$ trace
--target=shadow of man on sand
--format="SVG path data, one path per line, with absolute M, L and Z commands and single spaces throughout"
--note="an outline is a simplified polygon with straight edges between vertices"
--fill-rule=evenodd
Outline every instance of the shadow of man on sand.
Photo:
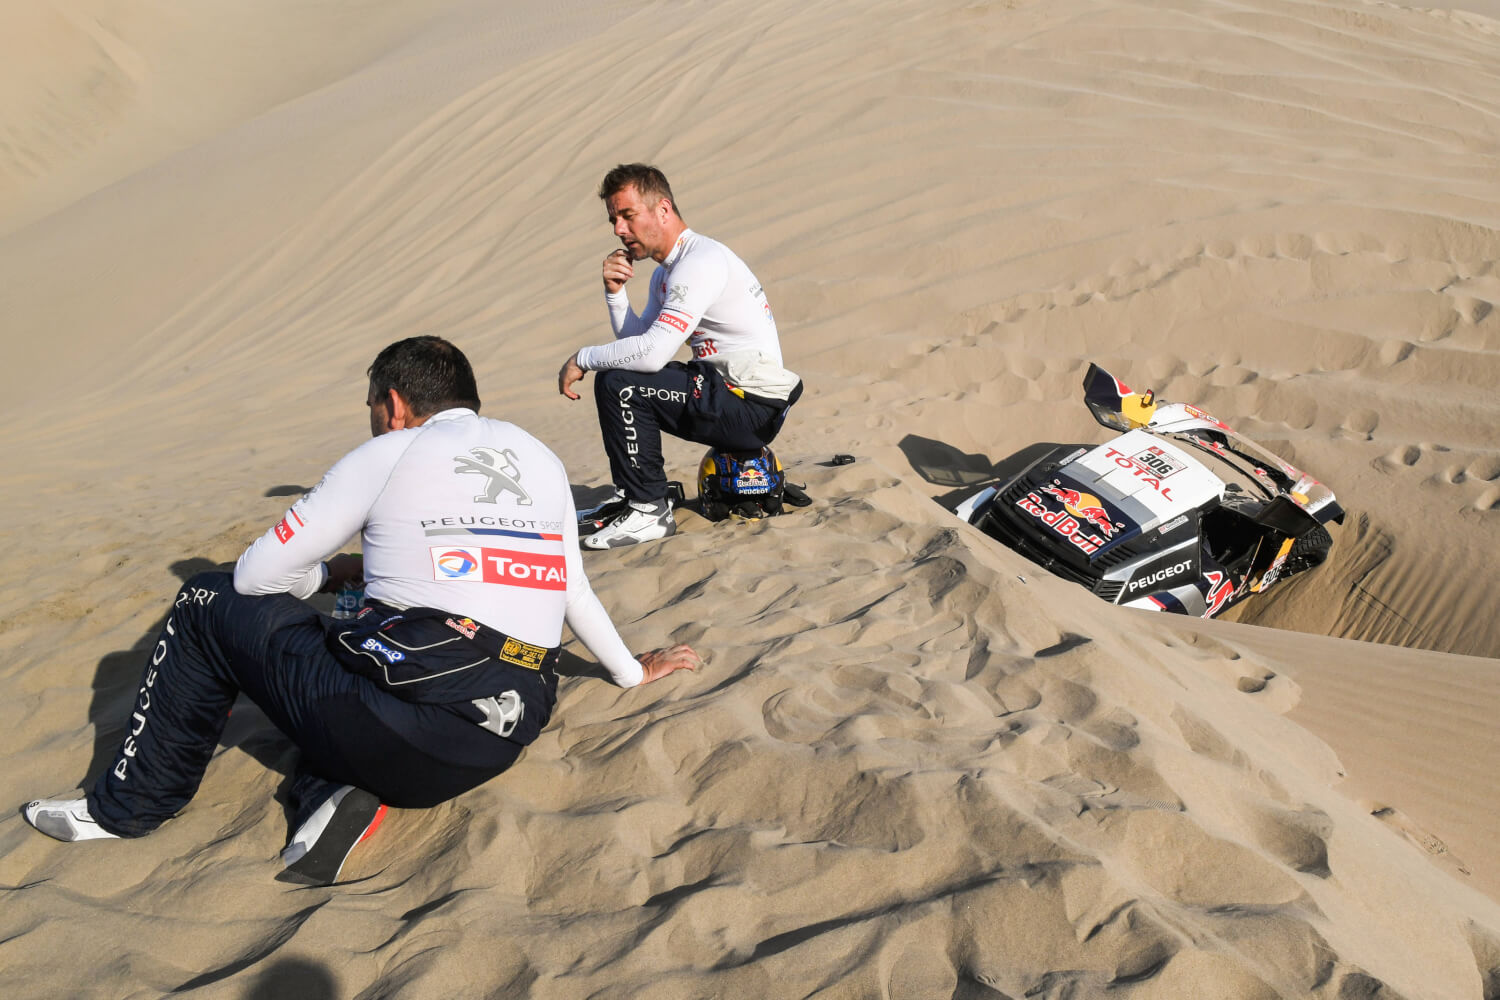
M 302 958 L 284 958 L 272 962 L 260 971 L 244 993 L 240 994 L 244 1000 L 336 1000 L 340 995 L 337 979 L 329 968 L 322 964 Z M 178 986 L 172 993 L 184 993 L 224 981 L 239 974 L 264 958 L 262 954 L 256 953 L 236 959 L 223 967 L 210 970 Z
M 303 959 L 283 959 L 273 964 L 261 973 L 249 991 L 244 994 L 244 1000 L 334 1000 L 339 996 L 336 980 L 330 970 L 319 964 Z

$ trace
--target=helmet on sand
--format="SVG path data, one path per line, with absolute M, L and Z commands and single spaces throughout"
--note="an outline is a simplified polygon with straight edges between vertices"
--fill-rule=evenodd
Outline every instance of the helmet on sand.
M 702 515 L 712 521 L 722 520 L 732 514 L 748 518 L 760 518 L 782 514 L 786 484 L 785 475 L 779 460 L 768 446 L 756 451 L 731 452 L 710 449 L 699 464 L 698 490 Z

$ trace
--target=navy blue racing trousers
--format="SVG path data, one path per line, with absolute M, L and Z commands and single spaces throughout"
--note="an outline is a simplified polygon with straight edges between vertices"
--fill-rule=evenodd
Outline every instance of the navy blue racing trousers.
M 643 373 L 619 369 L 597 372 L 594 391 L 605 450 L 609 459 L 612 481 L 633 501 L 656 501 L 668 496 L 661 444 L 662 431 L 724 451 L 756 451 L 772 442 L 781 427 L 786 409 L 746 399 L 729 389 L 715 369 L 700 363 L 672 362 L 658 372 Z
M 150 652 L 120 750 L 87 796 L 90 812 L 105 830 L 127 838 L 145 835 L 182 809 L 196 792 L 238 693 L 245 693 L 302 752 L 292 787 L 293 808 L 300 811 L 298 799 L 315 806 L 335 785 L 350 784 L 372 792 L 389 805 L 407 808 L 430 807 L 475 787 L 509 767 L 523 747 L 475 724 L 470 706 L 415 704 L 399 699 L 370 680 L 346 670 L 328 649 L 320 613 L 288 594 L 249 597 L 237 594 L 228 573 L 203 573 L 193 577 L 180 589 L 157 643 Z

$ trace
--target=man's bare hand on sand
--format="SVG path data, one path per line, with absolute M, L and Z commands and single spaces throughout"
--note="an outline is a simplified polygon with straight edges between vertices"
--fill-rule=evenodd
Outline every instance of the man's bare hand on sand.
M 701 658 L 692 648 L 684 644 L 677 644 L 667 648 L 654 650 L 637 657 L 644 671 L 643 684 L 662 678 L 675 671 L 683 669 L 695 671 L 703 665 Z

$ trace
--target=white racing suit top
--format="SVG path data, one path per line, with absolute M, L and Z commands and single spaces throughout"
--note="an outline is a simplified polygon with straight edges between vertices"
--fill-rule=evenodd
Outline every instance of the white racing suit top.
M 687 229 L 652 275 L 647 306 L 637 317 L 624 290 L 605 294 L 616 342 L 580 349 L 576 363 L 584 370 L 624 369 L 641 372 L 660 372 L 684 340 L 690 344 L 694 358 L 717 368 L 738 395 L 784 405 L 800 383 L 799 377 L 784 368 L 776 324 L 762 287 L 745 263 L 723 244 Z
M 328 576 L 322 561 L 361 530 L 366 595 L 399 608 L 439 608 L 540 647 L 559 647 L 564 620 L 622 688 L 639 684 L 644 675 L 588 583 L 579 552 L 576 514 L 564 465 L 543 443 L 513 424 L 485 418 L 463 407 L 432 414 L 421 426 L 379 435 L 347 454 L 265 534 L 241 555 L 234 573 L 235 590 L 248 596 L 285 592 L 304 599 L 319 590 Z

